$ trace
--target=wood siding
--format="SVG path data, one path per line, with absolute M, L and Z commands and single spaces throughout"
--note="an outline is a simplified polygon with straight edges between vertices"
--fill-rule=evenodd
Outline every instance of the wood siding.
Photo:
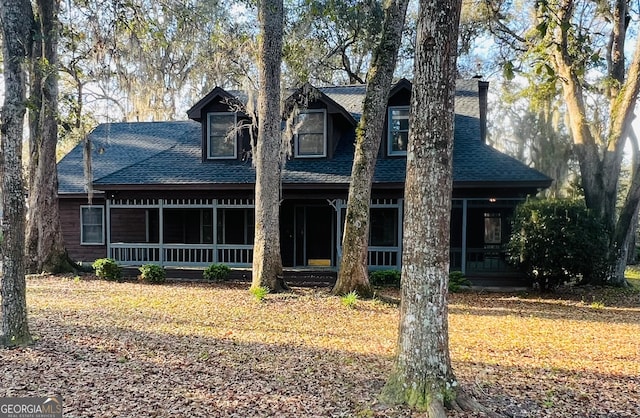
M 60 220 L 63 236 L 65 246 L 71 259 L 77 262 L 92 262 L 99 258 L 106 258 L 106 227 L 105 230 L 105 245 L 81 245 L 80 218 L 80 207 L 88 204 L 87 199 L 77 198 L 78 199 L 64 198 L 58 199 L 59 205 Z M 93 205 L 104 205 L 104 199 L 94 199 Z

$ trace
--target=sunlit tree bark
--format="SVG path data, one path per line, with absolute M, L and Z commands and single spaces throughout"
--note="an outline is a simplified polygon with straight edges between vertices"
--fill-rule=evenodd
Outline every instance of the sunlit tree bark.
M 26 110 L 26 80 L 28 59 L 32 37 L 33 12 L 29 0 L 1 0 L 0 5 L 0 23 L 2 27 L 4 40 L 3 47 L 4 79 L 5 88 L 0 127 L 2 159 L 1 160 L 3 221 L 2 226 L 2 281 L 1 285 L 2 307 L 2 343 L 7 346 L 27 345 L 32 342 L 27 319 L 25 270 L 24 263 L 25 198 L 22 165 L 23 122 Z
M 481 407 L 461 391 L 452 370 L 449 351 L 447 295 L 448 289 L 450 218 L 452 185 L 452 157 L 454 126 L 454 104 L 457 52 L 456 47 L 461 1 L 435 0 L 422 0 L 419 8 L 410 119 L 410 135 L 407 153 L 407 171 L 405 187 L 405 206 L 403 230 L 403 257 L 399 337 L 395 364 L 383 392 L 382 398 L 389 402 L 405 404 L 417 409 L 426 411 L 428 417 L 446 417 L 445 406 L 472 409 Z
M 625 148 L 640 88 L 640 40 L 632 35 L 638 31 L 638 13 L 627 0 L 613 0 L 600 2 L 596 5 L 585 0 L 560 0 L 536 3 L 527 12 L 536 19 L 525 27 L 523 19 L 512 17 L 513 2 L 491 1 L 491 27 L 497 42 L 513 53 L 513 58 L 505 63 L 505 74 L 512 76 L 519 72 L 534 72 L 547 75 L 544 84 L 537 85 L 535 89 L 545 89 L 547 84 L 561 87 L 565 113 L 581 176 L 581 184 L 587 206 L 601 217 L 610 230 L 610 240 L 608 252 L 609 265 L 606 274 L 599 279 L 603 283 L 623 286 L 627 284 L 624 277 L 631 226 L 640 200 L 640 170 L 636 170 L 624 197 L 620 198 L 620 177 Z M 617 208 L 619 200 L 624 203 Z
M 252 278 L 252 287 L 267 287 L 273 291 L 280 291 L 287 287 L 282 278 L 282 263 L 280 249 L 279 213 L 282 164 L 281 150 L 282 146 L 281 124 L 282 118 L 280 85 L 282 54 L 283 8 L 282 0 L 260 0 L 259 5 L 259 19 L 260 33 L 258 58 L 259 76 L 259 88 L 257 105 L 258 121 L 258 135 L 255 147 L 254 163 L 256 170 L 255 199 L 255 233 Z
M 57 51 L 60 26 L 58 20 L 59 0 L 37 0 L 34 26 L 38 34 L 38 41 L 34 44 L 39 50 L 34 53 L 32 85 L 32 96 L 37 98 L 38 106 L 30 111 L 38 116 L 32 117 L 31 130 L 30 153 L 29 212 L 26 237 L 26 270 L 30 273 L 72 271 L 73 267 L 69 260 L 62 237 L 57 198 L 57 189 L 56 150 L 58 139 L 58 55 Z
M 368 72 L 366 94 L 363 107 L 363 112 L 356 131 L 356 145 L 347 205 L 344 233 L 342 243 L 342 256 L 337 281 L 332 291 L 336 294 L 345 294 L 355 290 L 360 296 L 367 297 L 371 296 L 372 292 L 368 277 L 368 248 L 371 190 L 377 156 L 383 133 L 388 97 L 391 86 L 398 53 L 401 42 L 408 0 L 399 0 L 387 3 L 381 40 L 374 53 L 373 62 Z

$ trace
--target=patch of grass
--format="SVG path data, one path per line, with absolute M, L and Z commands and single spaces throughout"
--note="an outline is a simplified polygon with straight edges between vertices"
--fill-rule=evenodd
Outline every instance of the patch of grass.
M 269 288 L 264 286 L 259 286 L 261 287 L 251 287 L 249 291 L 253 297 L 257 302 L 262 302 L 270 291 Z
M 625 271 L 625 277 L 629 280 L 633 280 L 635 281 L 640 280 L 640 266 L 636 265 L 631 265 L 633 266 L 627 266 L 626 270 Z
M 341 297 L 341 302 L 344 306 L 348 308 L 353 309 L 356 307 L 359 297 L 356 291 L 352 291 L 342 296 Z
M 593 301 L 589 306 L 590 308 L 595 309 L 603 309 L 605 308 L 605 304 L 603 302 L 599 301 Z

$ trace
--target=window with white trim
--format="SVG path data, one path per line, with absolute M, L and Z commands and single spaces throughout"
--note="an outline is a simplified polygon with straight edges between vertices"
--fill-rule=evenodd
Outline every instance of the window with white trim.
M 409 133 L 409 107 L 406 106 L 389 107 L 388 114 L 388 155 L 406 155 Z
M 208 114 L 207 143 L 207 159 L 232 159 L 237 158 L 237 134 L 235 130 L 237 121 L 236 113 L 232 112 L 214 112 Z
M 80 213 L 81 245 L 104 245 L 104 207 L 92 205 L 93 206 L 80 206 Z
M 297 118 L 297 131 L 294 139 L 295 143 L 295 157 L 325 157 L 327 146 L 326 121 L 326 111 L 323 109 L 312 109 L 299 114 Z

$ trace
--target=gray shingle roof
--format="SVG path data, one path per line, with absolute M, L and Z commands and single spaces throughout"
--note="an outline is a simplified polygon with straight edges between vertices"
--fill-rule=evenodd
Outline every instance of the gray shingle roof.
M 107 185 L 148 186 L 159 185 L 194 186 L 192 185 L 215 187 L 224 185 L 243 184 L 249 185 L 255 181 L 255 172 L 249 161 L 229 160 L 202 161 L 201 145 L 202 137 L 200 123 L 191 121 L 176 122 L 117 123 L 100 125 L 91 133 L 94 182 L 96 189 Z M 457 83 L 455 136 L 453 166 L 454 184 L 519 183 L 548 184 L 549 178 L 480 141 L 480 130 L 477 79 Z M 333 159 L 293 159 L 287 162 L 283 174 L 283 184 L 321 184 L 345 186 L 349 183 L 353 158 L 353 141 L 343 137 Z M 58 166 L 60 194 L 85 192 L 82 165 L 82 145 L 80 144 L 61 160 Z M 364 86 L 325 87 L 320 90 L 356 117 L 360 116 L 364 94 Z M 406 165 L 404 158 L 378 159 L 373 183 L 384 184 L 404 182 Z

